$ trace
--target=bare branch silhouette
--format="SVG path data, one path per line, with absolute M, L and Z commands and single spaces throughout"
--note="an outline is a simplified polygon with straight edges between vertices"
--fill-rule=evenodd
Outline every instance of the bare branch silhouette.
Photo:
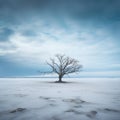
M 79 72 L 82 67 L 83 66 L 79 64 L 79 61 L 73 58 L 68 57 L 64 55 L 56 54 L 54 60 L 52 57 L 49 62 L 46 63 L 52 68 L 52 72 L 56 73 L 59 77 L 59 81 L 57 82 L 62 82 L 62 79 L 64 75 L 67 75 L 75 72 Z

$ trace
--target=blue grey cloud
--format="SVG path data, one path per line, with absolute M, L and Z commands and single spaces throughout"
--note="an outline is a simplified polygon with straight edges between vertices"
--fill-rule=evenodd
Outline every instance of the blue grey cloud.
M 26 67 L 30 65 L 31 69 L 30 69 L 33 73 L 33 69 L 38 69 L 38 62 L 43 61 L 51 55 L 56 52 L 62 52 L 69 55 L 74 57 L 81 58 L 83 63 L 85 64 L 85 69 L 92 70 L 92 69 L 96 70 L 101 69 L 107 70 L 112 69 L 110 70 L 120 69 L 120 68 L 115 66 L 119 64 L 120 55 L 119 57 L 120 51 L 119 47 L 120 45 L 120 10 L 120 0 L 0 0 L 0 56 L 1 74 L 6 72 L 8 72 L 7 67 L 8 65 L 12 69 L 13 65 L 13 72 L 10 73 L 15 75 L 15 71 L 18 69 L 18 74 Z M 96 63 L 93 68 L 92 63 Z M 105 68 L 101 68 L 101 66 L 105 66 Z M 12 62 L 6 60 L 10 59 Z M 114 66 L 110 68 L 109 65 Z
M 80 20 L 82 19 L 86 20 L 91 19 L 95 19 L 101 21 L 118 21 L 120 20 L 120 1 L 118 0 L 102 0 L 98 1 L 94 0 L 68 0 L 70 1 L 66 0 L 11 0 L 13 1 L 7 0 L 1 0 L 0 3 L 0 10 L 1 18 L 6 19 L 7 22 L 7 19 L 11 22 L 15 21 L 15 18 L 20 22 L 19 20 L 24 19 L 25 21 L 26 17 L 28 17 L 32 19 L 32 16 L 36 15 L 41 16 L 41 15 L 50 17 L 52 15 L 60 16 L 64 17 L 68 16 L 74 19 Z
M 1 28 L 0 33 L 0 41 L 5 41 L 9 40 L 10 34 L 11 36 L 14 32 L 14 31 L 8 28 Z
M 35 31 L 30 30 L 26 30 L 22 32 L 22 35 L 25 36 L 32 36 L 30 37 L 34 36 L 32 37 L 36 36 L 36 35 Z
M 83 24 L 83 26 L 89 26 L 93 27 L 93 26 L 98 28 L 101 27 L 107 29 L 108 29 L 113 32 L 116 31 L 115 34 L 115 35 L 119 35 L 119 31 L 120 11 L 120 1 L 118 0 L 98 0 L 100 1 L 92 0 L 69 0 L 69 3 L 68 0 L 11 0 L 13 1 L 7 0 L 1 0 L 0 3 L 0 25 L 3 26 L 7 26 L 9 30 L 12 27 L 16 27 L 24 23 L 28 23 L 32 24 L 33 21 L 34 23 L 34 19 L 38 19 L 39 20 L 43 19 L 44 20 L 48 20 L 49 23 L 45 23 L 48 24 L 48 25 L 52 23 L 49 22 L 56 22 L 56 21 L 63 26 L 67 28 L 69 27 L 64 23 L 64 20 L 67 19 L 74 21 L 76 25 Z

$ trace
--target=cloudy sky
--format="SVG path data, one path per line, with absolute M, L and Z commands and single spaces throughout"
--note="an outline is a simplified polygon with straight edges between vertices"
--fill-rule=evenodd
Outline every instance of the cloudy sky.
M 120 71 L 120 0 L 0 0 L 0 76 L 4 77 L 9 76 L 29 76 L 38 74 L 38 71 L 47 71 L 48 69 L 45 62 L 47 60 L 51 57 L 58 53 L 64 54 L 75 58 L 79 60 L 82 65 L 84 66 L 83 71 L 88 72 L 106 72 L 109 76 L 109 70 L 111 75 L 113 73 L 119 75 Z

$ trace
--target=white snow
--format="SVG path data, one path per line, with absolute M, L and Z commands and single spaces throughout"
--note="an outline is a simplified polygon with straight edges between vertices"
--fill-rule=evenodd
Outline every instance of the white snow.
M 66 81 L 69 83 L 52 83 L 57 80 L 55 79 L 57 78 L 0 78 L 0 120 L 92 120 L 90 119 L 97 120 L 120 120 L 120 79 L 118 78 L 64 78 L 64 81 Z M 19 108 L 26 108 L 22 111 L 16 110 Z M 16 112 L 11 112 L 14 111 Z

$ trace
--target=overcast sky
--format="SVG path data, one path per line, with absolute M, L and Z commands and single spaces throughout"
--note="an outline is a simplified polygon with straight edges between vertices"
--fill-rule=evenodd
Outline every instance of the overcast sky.
M 43 71 L 49 70 L 45 63 L 46 60 L 51 57 L 58 53 L 66 55 L 78 59 L 83 66 L 84 66 L 83 70 L 91 72 L 96 71 L 120 71 L 120 0 L 0 0 L 0 76 L 20 76 L 22 75 L 27 76 L 36 74 L 38 70 Z

